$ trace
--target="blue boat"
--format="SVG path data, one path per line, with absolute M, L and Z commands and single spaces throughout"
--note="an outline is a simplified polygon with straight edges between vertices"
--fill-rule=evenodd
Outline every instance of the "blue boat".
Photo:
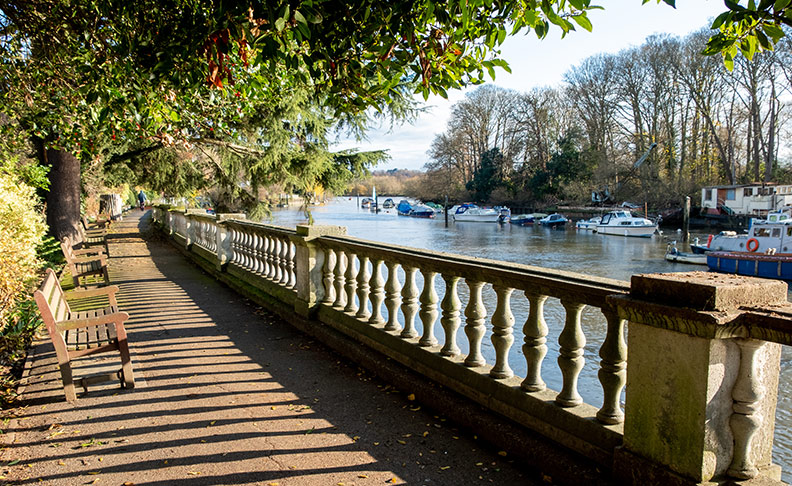
M 411 211 L 412 211 L 412 205 L 406 200 L 401 200 L 397 206 L 396 207 L 398 215 L 403 216 L 409 216 Z
M 735 274 L 747 276 L 788 280 L 792 280 L 792 254 L 770 254 L 750 252 L 734 252 L 712 251 L 707 254 L 707 264 L 710 269 L 718 272 Z

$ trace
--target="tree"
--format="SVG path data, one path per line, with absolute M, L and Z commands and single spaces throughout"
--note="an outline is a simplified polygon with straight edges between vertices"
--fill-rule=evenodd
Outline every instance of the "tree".
M 542 38 L 553 23 L 566 32 L 574 28 L 572 22 L 590 30 L 588 0 L 527 5 L 521 2 L 441 3 L 430 0 L 419 2 L 343 1 L 275 3 L 267 2 L 162 1 L 44 1 L 0 0 L 0 34 L 3 38 L 0 68 L 0 95 L 4 106 L 3 141 L 20 149 L 34 136 L 41 163 L 53 166 L 52 175 L 68 174 L 62 185 L 53 181 L 50 208 L 60 207 L 63 214 L 49 219 L 57 236 L 73 233 L 78 214 L 80 164 L 98 163 L 121 143 L 136 150 L 147 150 L 143 145 L 182 146 L 211 143 L 232 149 L 248 142 L 230 124 L 295 89 L 310 89 L 311 97 L 338 117 L 352 121 L 370 107 L 386 113 L 395 101 L 409 96 L 408 88 L 427 95 L 482 81 L 485 74 L 506 63 L 492 55 L 508 34 L 531 28 Z

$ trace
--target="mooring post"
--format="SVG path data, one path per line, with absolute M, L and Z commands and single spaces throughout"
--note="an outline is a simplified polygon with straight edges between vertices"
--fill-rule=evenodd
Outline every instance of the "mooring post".
M 683 242 L 687 242 L 689 239 L 689 224 L 691 204 L 691 200 L 689 196 L 686 196 L 683 208 Z

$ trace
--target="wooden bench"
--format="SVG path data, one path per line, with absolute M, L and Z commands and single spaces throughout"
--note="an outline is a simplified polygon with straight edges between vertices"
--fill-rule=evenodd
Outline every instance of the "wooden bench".
M 74 249 L 69 236 L 64 236 L 61 244 L 61 248 L 66 259 L 68 269 L 72 277 L 75 287 L 81 287 L 80 278 L 83 278 L 83 288 L 87 283 L 87 277 L 94 275 L 99 275 L 103 277 L 105 285 L 110 283 L 108 272 L 106 256 L 101 249 L 92 248 Z
M 71 402 L 76 401 L 75 384 L 72 373 L 71 361 L 76 358 L 105 352 L 116 351 L 120 353 L 122 367 L 118 372 L 92 375 L 77 380 L 77 385 L 83 387 L 87 393 L 87 385 L 119 379 L 123 388 L 134 388 L 134 379 L 124 323 L 129 317 L 128 313 L 119 311 L 115 295 L 119 289 L 116 285 L 97 289 L 72 291 L 65 295 L 54 271 L 47 268 L 45 279 L 41 286 L 34 294 L 37 305 L 56 351 L 66 399 Z M 70 299 L 105 299 L 109 305 L 77 311 L 72 311 L 66 296 Z
M 82 239 L 82 248 L 103 247 L 105 255 L 109 255 L 109 250 L 107 242 L 107 237 L 108 229 L 107 225 L 95 226 L 91 226 L 88 222 L 84 215 L 81 219 L 81 224 L 77 225 Z

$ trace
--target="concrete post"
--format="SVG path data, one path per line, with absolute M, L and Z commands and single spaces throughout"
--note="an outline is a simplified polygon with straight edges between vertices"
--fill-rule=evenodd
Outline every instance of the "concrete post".
M 322 269 L 324 261 L 324 254 L 312 240 L 322 236 L 346 236 L 346 228 L 341 226 L 319 226 L 297 225 L 296 230 L 296 235 L 291 238 L 296 247 L 295 262 L 295 268 L 297 299 L 295 303 L 295 312 L 302 317 L 310 317 L 324 297 L 324 293 Z
M 185 237 L 186 238 L 185 245 L 186 249 L 190 249 L 195 240 L 195 219 L 191 216 L 199 210 L 191 209 L 187 209 L 184 214 L 185 218 L 185 226 L 186 224 Z
M 242 220 L 246 219 L 245 213 L 224 213 L 216 215 L 217 232 L 216 233 L 216 244 L 217 252 L 216 269 L 224 272 L 233 255 L 231 236 L 225 222 L 232 219 Z
M 780 484 L 780 468 L 771 463 L 772 442 L 780 362 L 780 345 L 747 338 L 751 331 L 740 324 L 741 306 L 786 303 L 787 284 L 777 281 L 703 272 L 633 275 L 630 296 L 611 296 L 608 301 L 617 308 L 620 317 L 629 320 L 627 380 L 623 447 L 617 450 L 614 459 L 614 474 L 625 484 L 703 485 L 726 479 L 755 478 L 765 484 Z

